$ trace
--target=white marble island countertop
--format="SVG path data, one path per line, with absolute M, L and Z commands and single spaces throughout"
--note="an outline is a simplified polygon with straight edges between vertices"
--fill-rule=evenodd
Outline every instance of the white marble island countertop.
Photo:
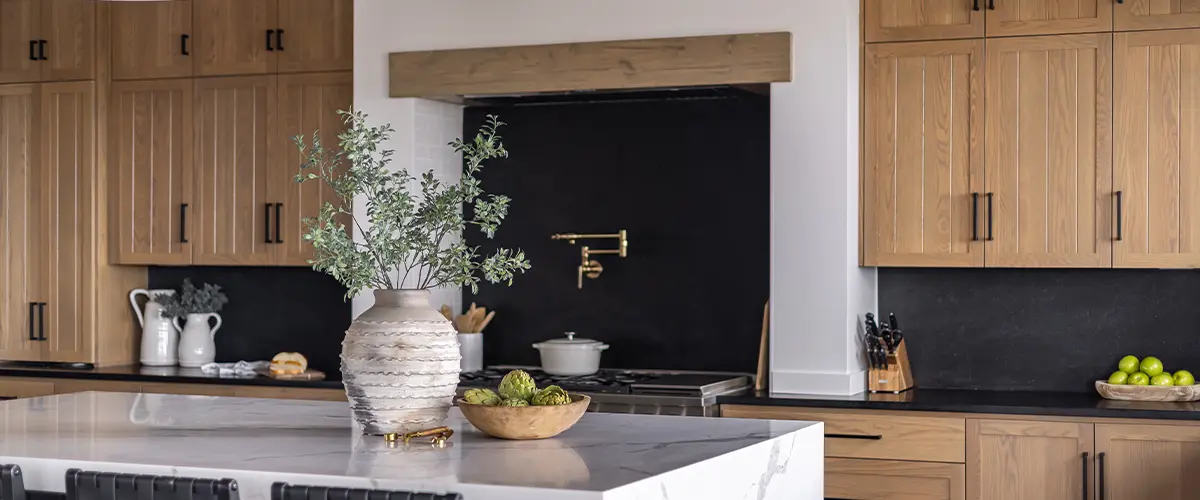
M 820 423 L 759 420 L 588 413 L 572 428 L 555 438 L 535 441 L 508 441 L 486 437 L 465 421 L 455 407 L 448 424 L 456 433 L 442 449 L 426 443 L 386 445 L 381 437 L 361 435 L 354 427 L 346 403 L 124 393 L 82 393 L 1 402 L 0 462 L 21 465 L 27 489 L 63 492 L 66 469 L 237 479 L 243 500 L 267 499 L 272 481 L 314 485 L 462 493 L 465 500 L 782 499 L 822 499 L 823 431 Z

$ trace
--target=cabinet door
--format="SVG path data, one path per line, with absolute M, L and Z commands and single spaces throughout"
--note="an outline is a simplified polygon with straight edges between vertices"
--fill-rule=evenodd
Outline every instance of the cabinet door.
M 1028 421 L 981 420 L 970 419 L 967 423 L 967 498 L 971 500 L 1009 500 L 1013 499 L 1074 500 L 1092 498 L 1094 469 L 1091 459 L 1094 454 L 1093 424 Z
M 1111 212 L 1111 34 L 1093 34 L 987 40 L 986 143 L 986 172 L 988 196 L 985 200 L 988 232 L 986 257 L 988 267 L 1112 267 L 1110 218 Z
M 35 82 L 40 80 L 42 64 L 38 61 L 36 40 L 40 25 L 41 11 L 39 0 L 0 0 L 0 20 L 3 20 L 3 29 L 0 29 L 0 83 L 23 82 Z
M 1195 475 L 1200 469 L 1200 428 L 1187 426 L 1096 424 L 1096 438 L 1097 466 L 1103 466 L 1104 482 L 1097 487 L 1103 488 L 1103 494 L 1097 496 L 1106 500 L 1137 500 L 1144 499 L 1167 500 L 1184 500 L 1196 498 Z
M 353 66 L 353 0 L 279 0 L 279 26 L 282 40 L 278 47 L 278 69 L 280 73 L 351 70 Z
M 42 0 L 42 31 L 41 38 L 46 41 L 41 73 L 42 81 L 60 81 L 94 79 L 96 6 L 94 0 Z
M 1118 241 L 1114 243 L 1115 267 L 1190 268 L 1200 267 L 1200 33 L 1199 29 L 1116 34 L 1114 46 L 1114 142 L 1115 150 L 1113 210 L 1121 210 L 1115 223 Z
M 1114 5 L 1115 29 L 1120 31 L 1185 28 L 1200 28 L 1200 0 L 1124 0 Z
M 279 76 L 277 127 L 272 136 L 271 155 L 272 172 L 270 182 L 273 199 L 282 204 L 279 219 L 273 223 L 280 228 L 277 250 L 277 263 L 281 265 L 310 266 L 308 261 L 314 257 L 312 245 L 304 240 L 305 226 L 302 219 L 317 216 L 326 201 L 340 207 L 342 201 L 322 182 L 312 181 L 301 184 L 294 181 L 302 160 L 292 138 L 300 134 L 310 146 L 313 132 L 318 132 L 322 145 L 330 151 L 338 150 L 338 136 L 345 128 L 338 110 L 348 110 L 352 104 L 352 73 L 335 73 Z
M 114 227 L 118 241 L 115 264 L 172 265 L 190 264 L 192 260 L 188 216 L 195 213 L 191 200 L 193 148 L 192 81 L 188 79 L 114 82 L 110 112 L 111 151 L 114 156 L 112 167 L 116 169 L 118 208 L 113 214 L 117 219 Z
M 988 37 L 998 36 L 1081 33 L 1111 31 L 1113 26 L 1112 0 L 993 0 L 995 8 L 987 11 L 986 22 L 986 33 Z
M 196 80 L 195 99 L 195 132 L 196 226 L 200 233 L 194 232 L 193 263 L 200 265 L 270 265 L 274 258 L 274 233 L 267 231 L 274 217 L 272 200 L 268 198 L 269 167 L 267 163 L 268 139 L 272 124 L 268 122 L 275 107 L 275 76 L 210 78 Z
M 864 253 L 864 265 L 952 267 L 982 266 L 984 262 L 976 195 L 983 189 L 983 161 L 980 137 L 983 121 L 983 40 L 868 45 L 866 51 L 865 128 Z
M 194 11 L 195 47 L 195 73 L 202 76 L 263 74 L 276 72 L 275 36 L 268 36 L 268 30 L 276 30 L 276 0 L 192 0 Z
M 865 36 L 867 42 L 952 39 L 959 38 L 977 38 L 984 36 L 984 12 L 975 6 L 985 0 L 895 0 L 865 0 Z
M 192 35 L 192 2 L 188 0 L 149 2 L 115 2 L 112 6 L 112 73 L 114 79 L 137 79 L 187 77 L 192 75 L 192 62 L 195 45 Z
M 824 494 L 827 498 L 897 500 L 964 500 L 965 494 L 964 465 L 958 464 L 881 460 L 825 458 Z
M 94 151 L 94 82 L 71 82 L 66 83 L 49 83 L 41 85 L 41 163 L 45 170 L 46 188 L 43 192 L 46 218 L 46 245 L 42 250 L 48 262 L 44 284 L 45 324 L 44 360 L 59 362 L 93 362 L 96 285 L 94 221 L 95 172 Z
M 39 121 L 37 85 L 33 84 L 0 85 L 0 359 L 27 361 L 41 360 L 41 343 L 31 339 L 36 313 L 31 310 L 30 303 L 40 301 L 41 272 L 44 268 L 41 239 L 46 227 L 42 220 L 42 185 L 35 141 Z

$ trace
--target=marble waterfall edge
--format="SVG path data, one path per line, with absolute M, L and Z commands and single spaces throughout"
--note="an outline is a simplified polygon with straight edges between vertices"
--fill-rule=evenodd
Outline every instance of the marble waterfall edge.
M 347 394 L 354 416 L 366 434 L 378 435 L 394 432 L 408 432 L 442 426 L 453 402 L 460 372 L 460 355 L 457 332 L 451 323 L 429 305 L 429 290 L 375 290 L 375 304 L 353 321 L 346 333 L 341 353 L 341 370 Z

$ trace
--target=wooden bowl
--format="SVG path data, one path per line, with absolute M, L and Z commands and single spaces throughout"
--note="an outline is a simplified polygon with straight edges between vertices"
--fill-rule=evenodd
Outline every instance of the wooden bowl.
M 1185 386 L 1152 386 L 1118 385 L 1110 384 L 1105 381 L 1099 380 L 1094 384 L 1098 392 L 1103 398 L 1114 400 L 1134 401 L 1181 402 L 1190 402 L 1200 400 L 1200 384 Z
M 543 439 L 556 436 L 574 425 L 587 410 L 590 403 L 590 396 L 571 394 L 572 402 L 564 405 L 512 407 L 508 406 L 490 406 L 469 403 L 462 399 L 457 402 L 460 409 L 467 421 L 486 434 L 498 438 L 518 440 Z

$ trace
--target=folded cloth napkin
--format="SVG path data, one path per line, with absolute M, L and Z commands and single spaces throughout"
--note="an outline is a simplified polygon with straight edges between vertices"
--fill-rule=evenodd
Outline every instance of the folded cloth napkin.
M 252 362 L 244 361 L 239 361 L 235 363 L 210 363 L 200 366 L 202 372 L 208 375 L 217 375 L 223 377 L 235 376 L 238 377 L 252 377 L 257 376 L 256 370 L 267 369 L 270 365 L 270 361 L 256 361 Z

